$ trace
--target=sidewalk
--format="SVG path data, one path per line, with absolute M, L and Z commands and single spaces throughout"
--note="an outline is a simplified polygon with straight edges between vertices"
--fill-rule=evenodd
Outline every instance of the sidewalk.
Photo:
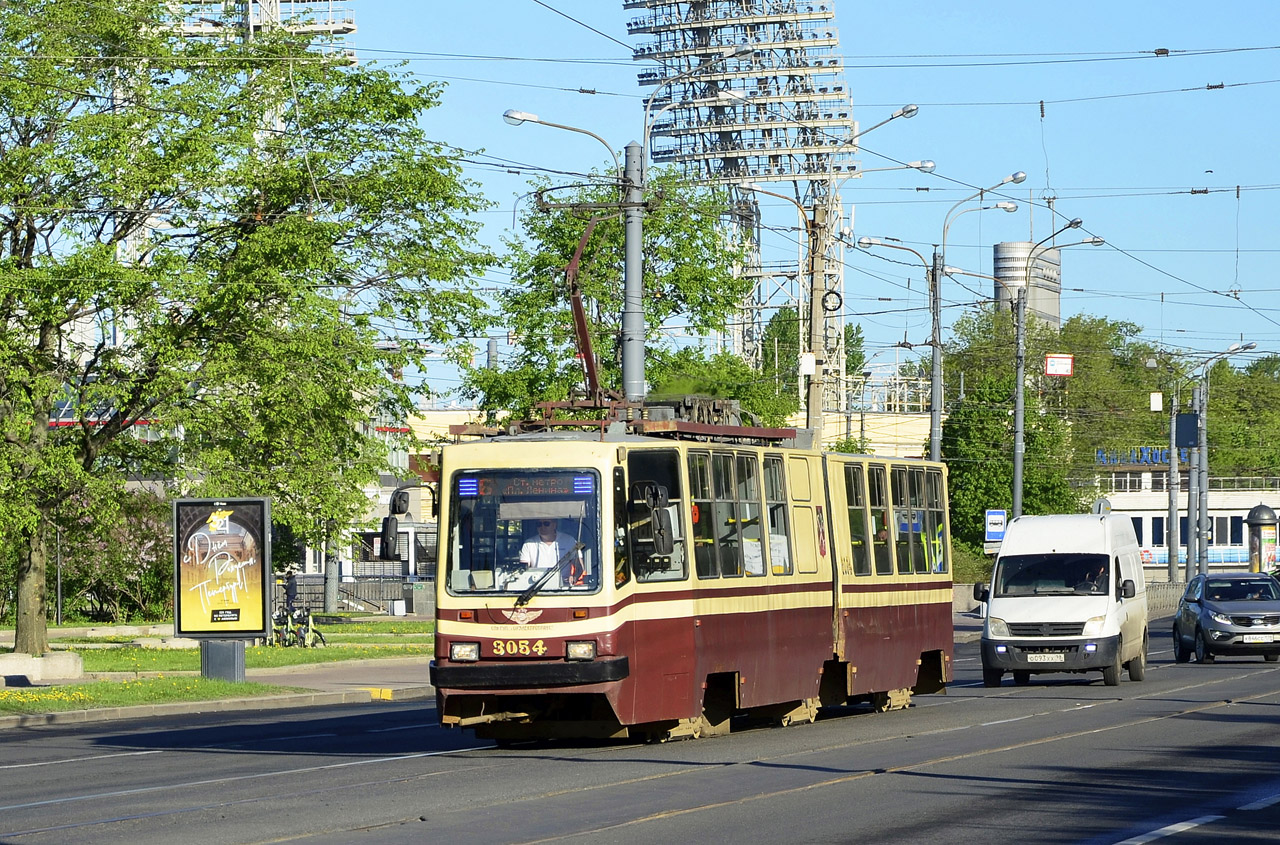
M 0 716 L 0 730 L 11 728 L 85 723 L 134 718 L 149 718 L 172 715 L 281 709 L 309 706 L 326 706 L 384 701 L 433 700 L 435 692 L 429 681 L 429 656 L 345 661 L 278 668 L 246 670 L 246 681 L 299 688 L 302 692 L 266 697 L 166 703 L 117 708 L 106 708 L 39 714 Z M 956 612 L 954 616 L 955 641 L 959 643 L 976 641 L 981 636 L 982 618 L 973 612 Z M 131 673 L 102 673 L 88 676 L 84 680 L 128 679 L 135 676 Z

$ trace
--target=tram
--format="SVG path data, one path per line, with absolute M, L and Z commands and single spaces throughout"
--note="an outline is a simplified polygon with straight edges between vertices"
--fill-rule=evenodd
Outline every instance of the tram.
M 813 721 L 820 707 L 867 703 L 880 711 L 907 707 L 912 694 L 941 693 L 952 676 L 952 592 L 945 466 L 927 461 L 829 453 L 796 446 L 797 430 L 683 420 L 672 408 L 647 408 L 579 425 L 534 424 L 442 449 L 435 659 L 430 670 L 442 724 L 503 742 L 531 738 L 640 738 L 652 741 L 723 734 L 738 715 L 788 724 Z

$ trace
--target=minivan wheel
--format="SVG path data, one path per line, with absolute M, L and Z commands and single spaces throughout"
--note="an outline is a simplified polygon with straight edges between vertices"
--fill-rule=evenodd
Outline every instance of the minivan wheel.
M 1139 654 L 1130 660 L 1128 666 L 1128 675 L 1130 681 L 1140 682 L 1145 679 L 1145 654 Z
M 1026 670 L 1014 670 L 1012 674 L 1015 684 L 1020 685 L 1025 685 L 1029 683 L 1030 677 L 1030 672 Z
M 1172 633 L 1174 658 L 1176 663 L 1186 663 L 1190 661 L 1191 654 L 1184 643 L 1176 626 L 1175 626 Z
M 1195 644 L 1195 651 L 1197 663 L 1214 663 L 1214 656 L 1207 646 L 1203 631 L 1198 629 L 1196 633 Z
M 1112 664 L 1103 669 L 1103 676 L 1104 684 L 1108 686 L 1117 686 L 1120 682 L 1122 667 L 1120 653 L 1120 645 L 1118 642 L 1116 654 L 1114 658 Z
M 1001 681 L 1004 671 L 998 668 L 990 667 L 984 664 L 982 670 L 984 687 L 1000 687 Z

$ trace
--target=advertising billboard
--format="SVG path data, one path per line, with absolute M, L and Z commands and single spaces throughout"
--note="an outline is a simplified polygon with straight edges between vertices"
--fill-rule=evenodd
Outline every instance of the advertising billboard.
M 174 502 L 173 521 L 175 544 L 175 636 L 250 638 L 267 636 L 269 623 L 268 606 L 271 580 L 269 500 L 264 498 L 242 499 L 181 499 Z

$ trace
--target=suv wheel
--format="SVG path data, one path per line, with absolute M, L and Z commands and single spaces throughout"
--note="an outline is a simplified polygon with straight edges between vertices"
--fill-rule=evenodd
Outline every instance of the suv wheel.
M 1197 629 L 1195 641 L 1195 651 L 1197 663 L 1214 663 L 1214 655 L 1209 649 L 1202 630 Z

